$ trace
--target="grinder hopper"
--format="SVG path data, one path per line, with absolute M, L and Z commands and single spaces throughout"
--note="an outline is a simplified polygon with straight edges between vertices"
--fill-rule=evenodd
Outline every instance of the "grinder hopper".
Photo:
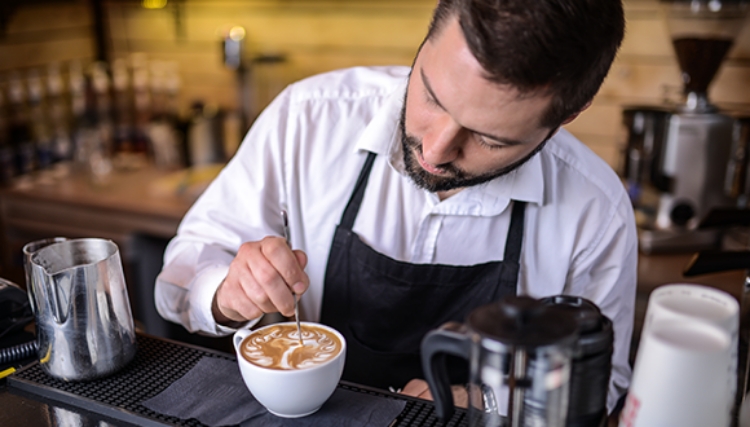
M 744 23 L 748 7 L 746 0 L 668 0 L 661 3 L 682 75 L 686 109 L 705 111 L 712 109 L 707 96 L 708 87 L 717 73 L 726 55 L 732 46 Z

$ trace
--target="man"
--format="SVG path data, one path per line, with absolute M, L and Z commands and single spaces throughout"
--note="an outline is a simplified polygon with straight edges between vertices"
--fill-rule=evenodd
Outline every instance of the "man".
M 582 296 L 595 302 L 614 323 L 616 341 L 608 405 L 610 411 L 629 383 L 628 351 L 630 342 L 636 281 L 637 241 L 631 205 L 619 180 L 611 168 L 561 127 L 587 107 L 607 73 L 623 36 L 624 24 L 621 0 L 443 0 L 438 3 L 430 29 L 411 67 L 354 68 L 320 75 L 291 85 L 259 116 L 236 155 L 191 209 L 165 254 L 165 265 L 156 285 L 157 308 L 165 318 L 185 325 L 191 331 L 220 335 L 251 325 L 264 313 L 294 314 L 294 294 L 300 295 L 300 318 L 332 325 L 345 335 L 349 347 L 344 379 L 381 387 L 400 388 L 422 374 L 417 354 L 423 334 L 449 320 L 462 321 L 472 309 L 514 293 L 540 297 L 565 293 Z M 281 209 L 290 213 L 291 249 L 282 237 Z

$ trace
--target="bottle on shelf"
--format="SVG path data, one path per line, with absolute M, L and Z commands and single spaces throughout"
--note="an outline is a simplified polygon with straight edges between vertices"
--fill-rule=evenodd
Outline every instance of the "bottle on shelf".
M 190 166 L 203 166 L 220 163 L 226 160 L 223 144 L 223 121 L 221 112 L 218 107 L 212 104 L 204 104 L 201 102 L 194 102 L 192 106 L 190 125 L 187 136 L 187 141 L 189 157 L 188 160 Z
M 0 187 L 8 185 L 15 174 L 15 156 L 9 140 L 9 134 L 8 111 L 6 103 L 6 98 L 3 90 L 0 90 Z
M 139 164 L 144 162 L 148 158 L 149 150 L 148 130 L 147 130 L 151 115 L 152 103 L 152 96 L 150 88 L 150 81 L 151 77 L 149 71 L 147 58 L 142 55 L 135 55 L 131 58 L 131 62 L 133 77 L 134 121 L 134 134 L 132 151 L 134 159 L 138 160 Z
M 95 106 L 97 121 L 101 139 L 100 144 L 100 152 L 110 160 L 113 152 L 114 126 L 113 117 L 113 110 L 110 78 L 107 64 L 103 62 L 96 62 L 92 64 L 91 73 L 91 81 L 95 96 Z
M 58 170 L 65 173 L 69 162 L 73 157 L 73 142 L 71 134 L 72 129 L 71 120 L 71 111 L 60 67 L 57 63 L 51 63 L 47 69 L 47 102 L 49 114 L 49 122 L 51 127 L 52 143 L 52 163 L 57 166 Z
M 52 137 L 45 87 L 42 77 L 37 69 L 33 69 L 28 72 L 27 80 L 28 94 L 29 120 L 32 138 L 32 142 L 34 146 L 34 156 L 33 169 L 39 171 L 44 171 L 51 167 L 53 160 L 53 150 Z
M 30 174 L 34 169 L 35 153 L 32 134 L 29 121 L 29 115 L 26 89 L 20 73 L 13 70 L 10 74 L 8 84 L 8 93 L 9 123 L 8 125 L 9 143 L 14 153 L 14 176 Z
M 84 93 L 84 104 L 83 113 L 78 117 L 74 136 L 76 152 L 75 156 L 77 165 L 89 175 L 92 184 L 101 186 L 107 184 L 112 170 L 111 158 L 108 145 L 105 140 L 105 136 L 102 131 L 101 118 L 99 114 L 100 110 L 97 104 L 98 98 L 93 77 L 85 74 L 83 79 Z
M 134 125 L 134 103 L 130 72 L 127 63 L 124 59 L 116 59 L 112 65 L 112 78 L 114 114 L 115 123 L 114 128 L 114 160 L 115 164 L 119 164 L 121 156 L 126 156 L 133 151 Z
M 149 139 L 154 163 L 157 167 L 168 168 L 176 168 L 185 164 L 182 158 L 179 128 L 179 118 L 177 100 L 180 87 L 180 81 L 176 69 L 176 63 L 153 61 L 151 65 L 151 76 L 152 108 L 149 122 L 146 128 L 146 132 Z

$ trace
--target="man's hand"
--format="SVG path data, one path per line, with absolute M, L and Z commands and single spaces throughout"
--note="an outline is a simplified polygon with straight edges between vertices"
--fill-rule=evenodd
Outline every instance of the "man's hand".
M 256 318 L 265 313 L 279 312 L 285 316 L 292 316 L 294 312 L 294 295 L 300 295 L 306 291 L 309 285 L 309 279 L 303 268 L 307 265 L 307 256 L 303 251 L 291 249 L 282 237 L 269 236 L 260 241 L 243 243 L 229 268 L 229 272 L 215 294 L 212 306 L 212 312 L 217 323 L 227 325 Z
M 409 396 L 416 397 L 428 400 L 433 400 L 429 387 L 426 381 L 419 379 L 411 379 L 404 387 L 401 393 Z M 456 385 L 452 385 L 451 388 L 454 402 L 454 406 L 464 408 L 468 407 L 468 394 L 466 389 L 464 386 Z

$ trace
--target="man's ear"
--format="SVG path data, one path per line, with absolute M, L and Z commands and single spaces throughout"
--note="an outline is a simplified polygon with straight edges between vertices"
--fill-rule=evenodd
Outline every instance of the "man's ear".
M 573 121 L 580 114 L 584 111 L 591 106 L 592 101 L 589 101 L 577 112 L 573 114 L 566 119 L 561 123 L 561 126 L 569 123 Z

